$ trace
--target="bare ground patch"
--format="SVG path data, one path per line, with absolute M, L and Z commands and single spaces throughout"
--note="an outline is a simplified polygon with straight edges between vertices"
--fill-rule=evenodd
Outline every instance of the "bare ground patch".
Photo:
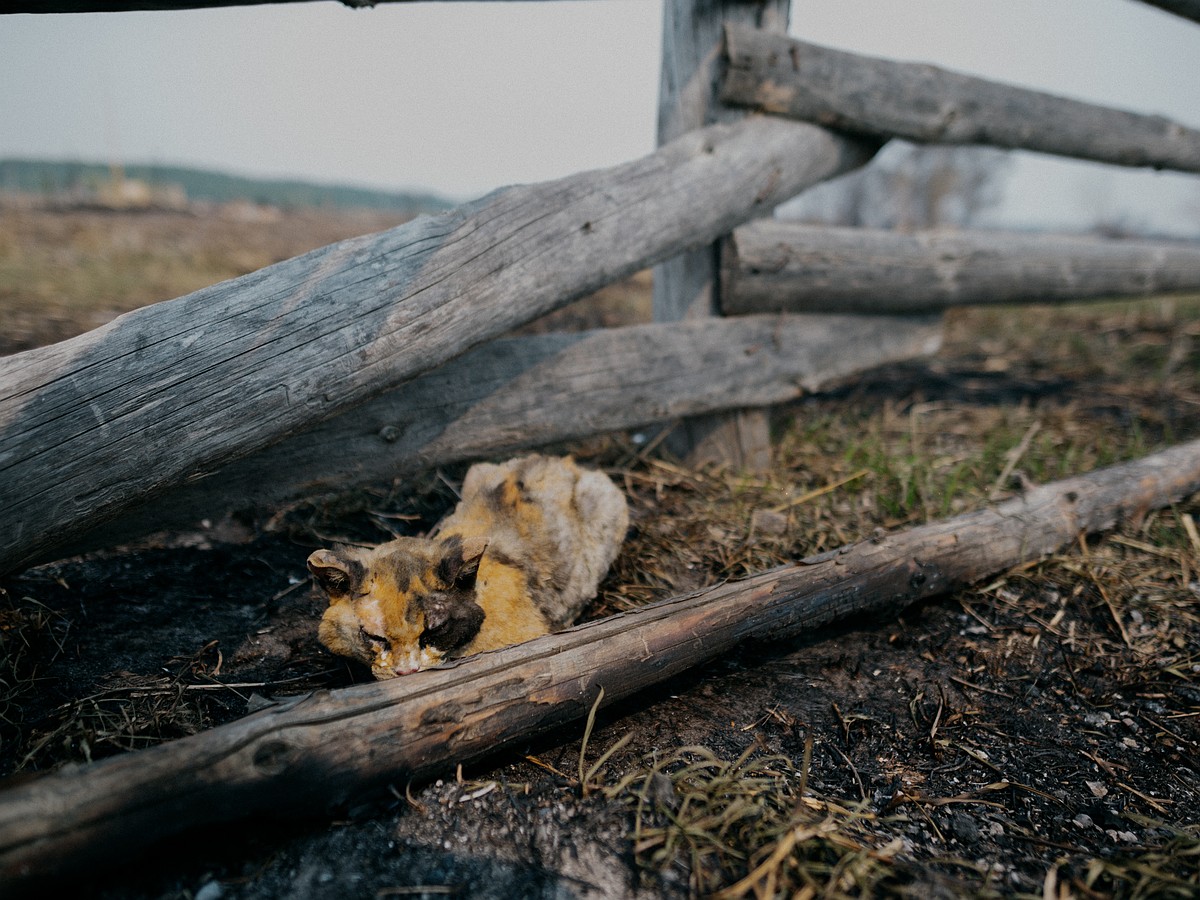
M 893 619 L 848 621 L 792 643 L 754 645 L 599 713 L 591 730 L 581 723 L 429 784 L 401 785 L 361 807 L 314 812 L 310 822 L 262 822 L 190 834 L 75 887 L 79 894 L 104 897 L 675 896 L 1195 896 L 1200 890 L 1200 548 L 1194 499 Z M 1077 473 L 1200 434 L 1197 300 L 1059 309 L 973 310 L 951 315 L 946 349 L 935 359 L 886 368 L 777 412 L 775 465 L 764 475 L 688 468 L 653 445 L 654 435 L 619 435 L 568 448 L 614 475 L 629 495 L 635 529 L 590 614 L 600 615 L 752 572 L 868 536 L 976 508 L 1031 483 Z M 269 523 L 244 522 L 237 542 L 207 532 L 37 568 L 6 582 L 0 604 L 0 771 L 12 778 L 135 749 L 228 721 L 268 699 L 369 678 L 326 653 L 314 639 L 320 607 L 303 566 L 310 549 L 335 536 L 374 541 L 427 528 L 450 506 L 460 470 L 449 469 L 408 484 L 376 486 L 358 512 L 303 506 Z M 600 303 L 618 322 L 644 293 L 644 281 Z

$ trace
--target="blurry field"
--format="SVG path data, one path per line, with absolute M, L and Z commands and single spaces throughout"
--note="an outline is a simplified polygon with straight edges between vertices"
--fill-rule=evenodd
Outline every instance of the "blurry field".
M 244 203 L 214 204 L 185 211 L 51 210 L 27 200 L 0 197 L 0 355 L 62 340 L 98 326 L 131 309 L 180 296 L 346 238 L 379 231 L 403 223 L 404 217 L 379 211 L 300 208 L 287 210 Z M 648 275 L 642 275 L 632 293 L 620 286 L 608 289 L 584 311 L 567 309 L 532 330 L 618 324 L 648 317 Z
M 398 216 L 379 212 L 304 209 L 282 210 L 240 203 L 195 207 L 190 211 L 124 211 L 93 209 L 57 211 L 9 198 L 0 200 L 0 353 L 9 353 L 67 338 L 102 324 L 124 311 L 179 296 L 342 239 L 387 228 L 404 221 Z

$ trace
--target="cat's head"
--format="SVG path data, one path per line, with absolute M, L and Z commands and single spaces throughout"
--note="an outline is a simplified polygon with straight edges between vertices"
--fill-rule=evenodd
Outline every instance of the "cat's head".
M 440 540 L 401 538 L 373 549 L 344 548 L 315 551 L 306 562 L 314 578 L 328 596 L 330 603 L 321 620 L 318 637 L 333 652 L 359 660 L 369 666 L 377 679 L 386 679 L 434 666 L 477 636 L 485 614 L 475 598 L 476 577 L 487 542 L 453 536 Z

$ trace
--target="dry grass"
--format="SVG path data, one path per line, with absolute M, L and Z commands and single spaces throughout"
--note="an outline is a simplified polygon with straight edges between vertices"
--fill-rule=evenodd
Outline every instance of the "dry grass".
M 1200 797 L 1183 768 L 1200 757 L 1200 508 L 1193 501 L 1148 516 L 966 591 L 950 601 L 965 623 L 957 633 L 937 633 L 911 655 L 931 667 L 910 685 L 905 723 L 885 723 L 867 704 L 838 703 L 807 720 L 776 706 L 741 736 L 743 748 L 616 746 L 586 767 L 581 751 L 578 787 L 629 803 L 632 847 L 645 868 L 680 871 L 694 893 L 729 897 L 990 896 L 1020 891 L 1052 897 L 1200 897 Z M 603 438 L 569 448 L 614 475 L 629 497 L 634 531 L 591 613 L 599 616 L 765 569 L 870 536 L 975 509 L 1037 483 L 1077 474 L 1200 434 L 1200 296 L 1129 304 L 956 311 L 948 317 L 946 349 L 933 362 L 892 368 L 776 412 L 773 465 L 761 475 L 689 466 L 665 453 L 654 434 Z M 86 328 L 127 305 L 173 295 L 308 249 L 342 235 L 285 221 L 276 229 L 215 223 L 206 238 L 171 236 L 171 220 L 114 225 L 110 214 L 80 214 L 57 221 L 4 212 L 0 240 L 0 331 L 22 345 Z M 202 650 L 164 674 L 113 673 L 97 692 L 63 703 L 27 746 L 35 767 L 143 746 L 206 727 L 205 689 L 220 667 L 211 650 Z M 55 655 L 65 620 L 33 601 L 7 601 L 0 613 L 0 728 L 25 729 L 18 711 Z M 352 520 L 312 510 L 298 527 L 330 536 L 383 540 L 394 530 L 432 524 L 453 500 L 451 470 L 399 492 L 382 491 Z M 532 328 L 575 327 L 645 320 L 648 281 L 644 275 Z M 980 859 L 952 841 L 944 816 L 954 810 L 965 830 L 1001 829 L 1009 862 Z M 1043 757 L 1094 786 L 1095 797 L 1038 780 Z M 1121 797 L 1120 821 L 1079 825 L 1090 801 Z M 1062 722 L 1061 732 L 1047 736 L 1024 724 L 1036 706 L 1040 724 Z M 775 744 L 795 731 L 807 751 L 785 754 Z M 926 640 L 902 624 L 885 628 L 897 642 Z M 253 248 L 247 236 L 265 234 L 280 243 Z
M 997 770 L 987 759 L 1026 741 L 997 710 L 956 709 L 942 696 L 923 690 L 912 699 L 913 725 L 928 732 L 937 767 L 969 765 L 978 770 L 972 792 L 939 796 L 920 762 L 897 746 L 892 776 L 912 787 L 869 801 L 849 755 L 858 711 L 845 710 L 845 752 L 837 736 L 817 729 L 827 759 L 839 755 L 842 791 L 805 789 L 810 764 L 769 753 L 752 743 L 740 758 L 728 760 L 703 747 L 664 751 L 628 768 L 608 794 L 626 797 L 634 810 L 633 842 L 640 862 L 650 869 L 680 869 L 695 895 L 727 897 L 1000 896 L 1012 893 L 1000 870 L 950 853 L 930 813 L 955 804 L 988 804 L 1011 815 L 1020 808 L 1010 784 L 1030 776 L 1019 766 Z M 1124 721 L 1167 758 L 1197 758 L 1200 672 L 1200 604 L 1196 603 L 1200 547 L 1194 539 L 1196 507 L 1169 509 L 966 592 L 958 602 L 980 624 L 960 645 L 966 663 L 954 677 L 960 689 L 1011 698 L 1035 686 L 1078 698 L 1085 732 Z M 789 488 L 769 480 L 695 472 L 687 475 L 651 462 L 631 479 L 644 526 L 621 561 L 618 579 L 604 596 L 604 610 L 614 610 L 793 558 L 812 548 L 856 539 L 877 525 L 922 520 L 943 507 L 926 501 L 939 493 L 901 490 L 893 469 L 908 467 L 893 457 L 862 476 L 854 446 L 833 454 L 817 479 Z M 1100 852 L 1090 843 L 1057 841 L 1055 855 L 1045 861 L 1046 897 L 1190 897 L 1200 892 L 1200 831 L 1179 813 L 1196 807 L 1195 784 L 1173 781 L 1169 765 L 1153 774 L 1124 768 L 1111 779 L 1137 808 L 1146 833 L 1129 851 Z M 986 463 L 984 450 L 1006 434 L 1016 443 L 1019 434 L 999 422 L 996 436 L 978 431 L 968 479 L 929 465 L 924 474 L 953 484 L 963 507 L 983 504 L 1002 468 L 1003 453 Z M 777 509 L 798 495 L 810 498 L 788 507 L 786 530 L 755 538 L 754 512 Z M 1007 825 L 1010 836 L 1041 842 L 1040 833 Z M 916 822 L 929 844 L 906 837 Z
M 735 760 L 723 760 L 705 747 L 681 748 L 661 760 L 648 760 L 646 767 L 608 789 L 611 797 L 626 797 L 634 808 L 633 848 L 644 865 L 661 868 L 684 862 L 691 889 L 695 894 L 722 898 L 794 896 L 859 896 L 872 893 L 891 873 L 889 866 L 900 846 L 871 832 L 871 824 L 877 817 L 862 804 L 847 806 L 816 798 L 806 788 L 808 770 L 785 756 L 762 754 L 753 746 Z
M 926 810 L 957 803 L 987 802 L 988 791 L 1008 790 L 1007 783 L 994 783 L 970 796 L 920 799 L 905 807 L 878 814 L 867 801 L 851 802 L 818 794 L 807 787 L 810 759 L 798 763 L 785 756 L 766 754 L 752 746 L 734 761 L 723 759 L 703 747 L 682 748 L 661 759 L 648 759 L 644 766 L 607 789 L 610 797 L 624 798 L 634 810 L 633 844 L 640 863 L 655 870 L 679 865 L 694 895 L 732 900 L 745 897 L 848 898 L 870 896 L 954 896 L 995 897 L 1010 893 L 988 866 L 949 854 L 914 865 L 912 844 L 897 834 L 898 826 L 929 815 Z M 1176 827 L 1146 818 L 1144 822 L 1167 837 L 1139 852 L 1102 857 L 1088 856 L 1073 866 L 1080 874 L 1070 877 L 1065 856 L 1046 868 L 1043 897 L 1190 898 L 1200 889 L 1200 826 Z M 974 876 L 967 881 L 938 875 L 929 865 Z
M 33 598 L 15 598 L 0 587 L 0 740 L 11 739 L 24 726 L 23 701 L 36 690 L 42 679 L 42 670 L 51 665 L 62 650 L 62 640 L 68 625 L 65 618 Z
M 948 349 L 931 370 L 968 389 L 962 398 L 931 384 L 927 396 L 889 398 L 886 384 L 815 398 L 777 415 L 774 465 L 763 475 L 688 468 L 675 459 L 610 451 L 611 472 L 624 480 L 638 528 L 600 599 L 601 614 L 767 568 L 869 536 L 874 530 L 905 527 L 985 506 L 1033 482 L 1045 482 L 1139 456 L 1167 442 L 1200 434 L 1200 357 L 1195 346 L 1199 298 L 1158 302 L 1040 310 L 1045 329 L 1029 330 L 1012 311 L 968 310 L 951 317 Z M 1045 747 L 979 706 L 955 707 L 942 695 L 921 690 L 911 701 L 913 724 L 928 731 L 937 765 L 977 768 L 976 789 L 963 795 L 931 793 L 935 780 L 899 746 L 892 771 L 907 786 L 885 802 L 866 802 L 859 771 L 841 749 L 843 793 L 805 789 L 809 765 L 755 747 L 731 761 L 705 748 L 667 749 L 630 768 L 609 793 L 627 797 L 635 811 L 634 842 L 641 862 L 651 869 L 679 868 L 696 894 L 729 897 L 914 895 L 995 896 L 1013 893 L 1000 869 L 948 853 L 932 812 L 976 803 L 1013 815 L 1019 765 L 1003 771 L 990 761 L 1005 744 Z M 1195 502 L 1156 512 L 964 593 L 958 601 L 975 623 L 959 646 L 964 664 L 949 686 L 984 699 L 1011 698 L 1037 687 L 1073 700 L 1084 736 L 1122 720 L 1164 760 L 1196 759 L 1200 749 L 1200 539 Z M 1124 792 L 1140 837 L 1110 826 L 1107 850 L 1083 840 L 1053 840 L 1039 877 L 1047 897 L 1189 897 L 1200 892 L 1200 832 L 1182 811 L 1196 808 L 1196 787 L 1160 762 L 1147 769 L 1112 769 L 1112 790 Z M 1010 386 L 1053 385 L 1054 398 L 1035 402 L 1006 396 Z M 1045 847 L 1044 833 L 1009 823 L 1009 836 Z M 1057 800 L 1040 787 L 1020 788 L 1052 812 Z M 1078 749 L 1085 763 L 1115 752 L 1101 740 L 1100 750 Z M 907 843 L 912 822 L 921 828 L 929 845 Z M 832 748 L 838 740 L 817 730 L 818 743 Z M 848 709 L 842 725 L 849 737 L 856 724 Z
M 60 704 L 40 723 L 27 741 L 27 750 L 17 770 L 49 768 L 64 756 L 84 762 L 121 752 L 128 752 L 199 732 L 211 723 L 204 697 L 194 689 L 216 684 L 211 674 L 215 664 L 219 670 L 219 653 L 211 643 L 186 660 L 174 660 L 174 671 L 152 674 L 115 672 L 106 677 L 94 693 Z
M 177 297 L 292 257 L 337 240 L 385 229 L 403 221 L 403 217 L 372 211 L 296 210 L 284 211 L 238 203 L 197 212 L 169 211 L 124 212 L 83 209 L 65 213 L 0 198 L 0 355 L 75 336 L 134 308 Z

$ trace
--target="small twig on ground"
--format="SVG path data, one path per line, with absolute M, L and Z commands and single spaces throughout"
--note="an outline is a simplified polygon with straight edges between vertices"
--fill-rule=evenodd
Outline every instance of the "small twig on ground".
M 1001 496 L 1003 487 L 1008 481 L 1018 463 L 1022 459 L 1029 448 L 1033 438 L 1041 428 L 1041 419 L 1035 419 L 1031 424 L 1017 445 L 1005 453 L 1006 462 L 989 493 L 989 499 L 996 500 Z
M 848 476 L 828 483 L 821 487 L 807 492 L 784 503 L 771 508 L 770 512 L 781 513 L 799 505 L 803 504 L 845 485 L 871 474 L 869 469 L 861 469 Z
M 1191 514 L 1183 513 L 1180 518 L 1194 552 L 1200 556 L 1200 533 L 1197 529 L 1194 518 Z

